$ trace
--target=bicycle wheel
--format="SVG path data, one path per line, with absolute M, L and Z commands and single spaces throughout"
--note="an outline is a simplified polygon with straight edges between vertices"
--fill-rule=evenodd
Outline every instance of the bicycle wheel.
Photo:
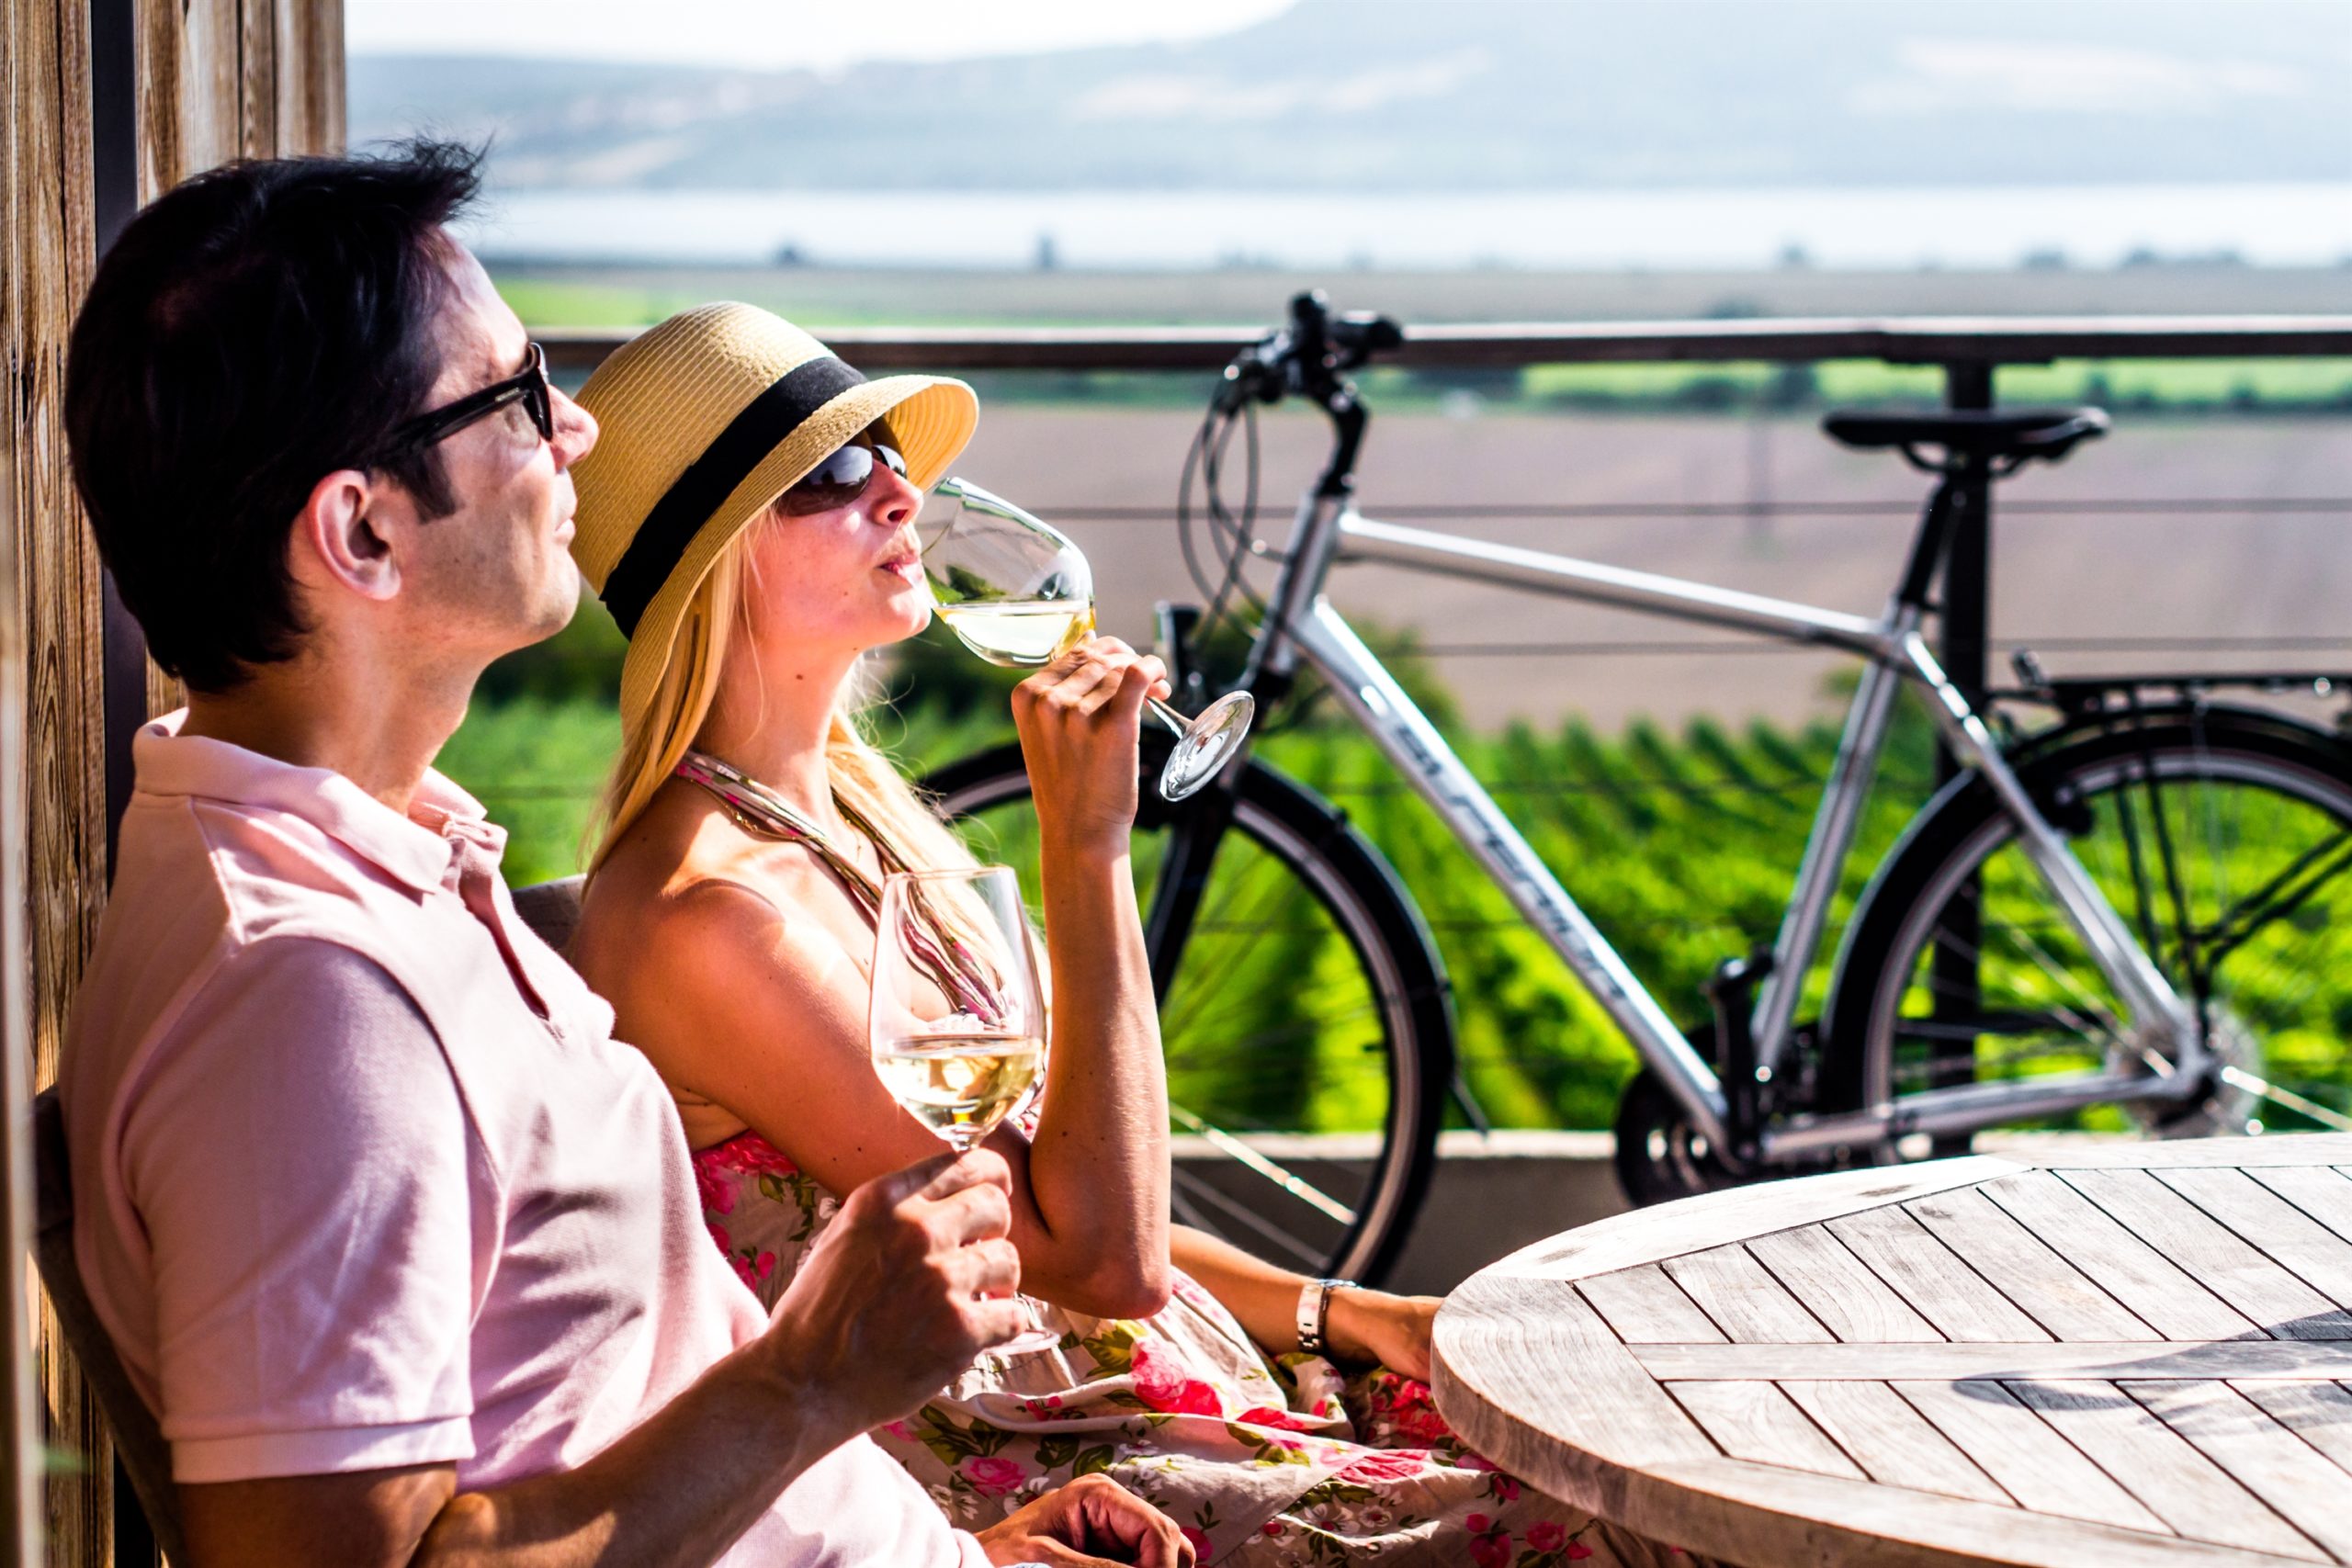
M 1161 998 L 1160 1021 L 1176 1144 L 1174 1217 L 1293 1269 L 1373 1282 L 1392 1264 L 1425 1191 L 1453 1065 L 1453 1020 L 1440 964 L 1419 914 L 1386 863 L 1333 807 L 1254 761 L 1244 767 L 1229 828 L 1218 844 L 1196 915 Z M 1017 746 L 954 764 L 924 783 L 978 857 L 1018 867 L 1034 890 L 1037 838 L 1029 786 Z M 1133 857 L 1139 903 L 1148 912 L 1171 831 L 1189 807 L 1159 801 L 1149 784 L 1158 761 L 1148 753 Z
M 2194 1006 L 2213 1063 L 2199 1093 L 2186 1100 L 2104 1106 L 2014 1126 L 2170 1135 L 2352 1127 L 2352 1067 L 2343 1041 L 2352 1012 L 2352 763 L 2333 739 L 2301 726 L 2242 710 L 2178 712 L 2059 746 L 2020 767 L 2021 781 L 2177 990 Z M 1866 894 L 1838 981 L 1819 1103 L 1830 1110 L 1889 1103 L 1939 1085 L 2121 1066 L 2148 1059 L 2150 1043 L 2131 1038 L 2125 1010 L 2018 845 L 2016 829 L 1981 783 L 1960 783 L 1921 817 Z M 1924 1138 L 1896 1152 L 1916 1156 Z

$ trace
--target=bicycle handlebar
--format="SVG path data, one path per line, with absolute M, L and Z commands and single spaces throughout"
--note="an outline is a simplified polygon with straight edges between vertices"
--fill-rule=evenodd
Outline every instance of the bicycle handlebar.
M 1392 319 L 1371 312 L 1334 313 L 1321 289 L 1298 294 L 1291 302 L 1289 322 L 1236 357 L 1227 368 L 1216 400 L 1219 408 L 1231 411 L 1250 400 L 1272 404 L 1290 395 L 1306 395 L 1328 406 L 1345 390 L 1344 375 L 1380 354 L 1394 350 L 1403 343 L 1403 328 Z

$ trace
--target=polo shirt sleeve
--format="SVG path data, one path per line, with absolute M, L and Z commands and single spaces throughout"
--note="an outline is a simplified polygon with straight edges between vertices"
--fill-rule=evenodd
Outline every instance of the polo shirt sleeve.
M 333 942 L 277 936 L 239 950 L 204 987 L 158 1044 L 122 1124 L 121 1171 L 152 1248 L 163 1429 L 178 1482 L 209 1483 L 461 1461 L 472 1456 L 469 1341 L 474 1298 L 473 1187 L 489 1181 L 454 1079 L 435 1034 L 404 989 L 376 963 Z

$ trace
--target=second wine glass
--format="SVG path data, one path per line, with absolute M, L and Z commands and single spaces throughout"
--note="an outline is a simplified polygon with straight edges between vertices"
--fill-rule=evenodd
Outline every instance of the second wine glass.
M 961 1153 L 977 1145 L 1043 1083 L 1046 1026 L 1035 956 L 1015 873 L 1004 866 L 892 873 L 885 881 L 876 913 L 876 942 L 871 975 L 869 1036 L 875 1071 L 897 1102 Z M 1037 1324 L 1033 1303 L 1030 1328 L 994 1349 L 1001 1356 L 1056 1348 L 1060 1337 Z
M 970 650 L 992 663 L 1021 668 L 1040 667 L 1095 630 L 1093 587 L 1087 558 L 1067 536 L 1016 505 L 959 479 L 948 478 L 937 484 L 921 519 L 922 562 L 939 615 Z M 1254 714 L 1254 699 L 1246 692 L 1227 693 L 1191 719 L 1154 697 L 1151 712 L 1179 738 L 1159 778 L 1159 794 L 1171 802 L 1189 796 L 1209 782 L 1243 742 Z

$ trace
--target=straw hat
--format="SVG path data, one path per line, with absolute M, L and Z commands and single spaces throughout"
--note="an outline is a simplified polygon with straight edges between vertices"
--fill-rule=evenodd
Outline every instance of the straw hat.
M 633 725 L 656 690 L 687 604 L 726 544 L 777 496 L 877 419 L 887 416 L 915 485 L 927 490 L 967 444 L 978 423 L 978 400 L 969 386 L 949 378 L 898 376 L 868 381 L 810 335 L 767 311 L 741 303 L 718 303 L 675 314 L 618 349 L 591 376 L 577 397 L 603 428 L 595 446 L 572 468 L 578 502 L 571 551 L 583 575 L 631 639 L 620 688 L 623 722 Z

